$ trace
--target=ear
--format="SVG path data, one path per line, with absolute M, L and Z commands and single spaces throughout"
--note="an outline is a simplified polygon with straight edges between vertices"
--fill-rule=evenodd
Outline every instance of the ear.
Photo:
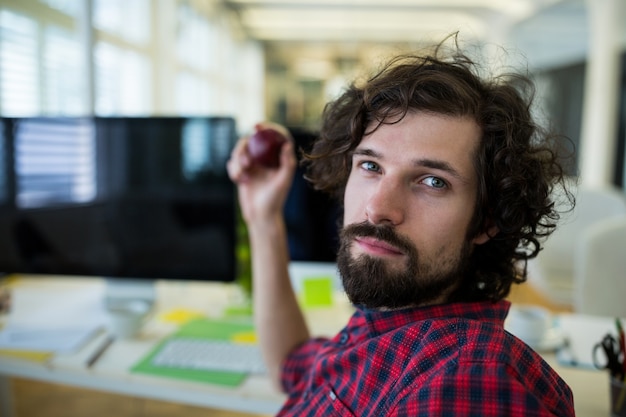
M 472 239 L 472 243 L 479 245 L 486 243 L 488 241 L 498 233 L 499 229 L 492 221 L 488 221 L 484 230 L 484 231 L 478 234 Z

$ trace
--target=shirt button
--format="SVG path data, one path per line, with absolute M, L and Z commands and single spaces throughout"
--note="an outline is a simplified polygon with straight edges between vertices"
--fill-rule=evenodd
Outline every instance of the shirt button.
M 346 333 L 342 333 L 339 340 L 341 344 L 345 344 L 347 343 L 349 339 L 349 335 Z

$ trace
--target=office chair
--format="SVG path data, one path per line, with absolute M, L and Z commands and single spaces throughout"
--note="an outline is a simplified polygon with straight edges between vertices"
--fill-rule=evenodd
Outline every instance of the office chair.
M 528 264 L 529 282 L 534 283 L 537 289 L 547 295 L 552 301 L 567 306 L 573 306 L 575 285 L 574 281 L 575 247 L 581 236 L 589 227 L 602 220 L 626 214 L 626 193 L 616 187 L 590 188 L 582 186 L 577 189 L 570 187 L 576 198 L 576 205 L 573 211 L 563 213 L 556 230 L 544 243 L 544 248 L 535 259 L 530 260 Z M 565 201 L 562 195 L 556 194 L 555 199 L 558 205 Z M 563 210 L 567 207 L 561 204 Z
M 574 305 L 575 311 L 581 313 L 626 318 L 626 214 L 602 220 L 588 227 L 581 235 L 575 251 L 575 282 Z

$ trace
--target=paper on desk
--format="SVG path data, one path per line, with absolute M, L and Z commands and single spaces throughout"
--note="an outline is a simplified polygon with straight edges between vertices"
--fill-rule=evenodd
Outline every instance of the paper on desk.
M 72 351 L 78 348 L 106 324 L 106 317 L 103 302 L 103 295 L 102 288 L 97 286 L 61 286 L 46 286 L 44 291 L 38 287 L 17 287 L 13 290 L 11 311 L 8 317 L 7 323 L 0 333 L 0 349 L 13 349 L 52 352 L 58 353 Z
M 0 356 L 2 356 L 25 360 L 35 362 L 43 363 L 50 359 L 53 355 L 53 353 L 47 352 L 35 351 L 16 349 L 0 349 Z
M 593 349 L 595 344 L 601 341 L 604 336 L 609 333 L 615 336 L 617 332 L 614 318 L 577 314 L 563 314 L 557 316 L 557 327 L 562 330 L 566 338 L 566 342 L 565 346 L 557 351 L 557 359 L 561 365 L 575 366 L 587 368 L 594 368 L 593 359 Z

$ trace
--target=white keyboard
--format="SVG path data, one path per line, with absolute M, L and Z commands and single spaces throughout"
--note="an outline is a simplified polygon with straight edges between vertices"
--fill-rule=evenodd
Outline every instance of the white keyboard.
M 240 344 L 227 341 L 176 337 L 165 342 L 159 351 L 152 359 L 152 364 L 156 366 L 184 369 L 191 369 L 213 371 L 221 371 L 241 373 L 265 373 L 266 369 L 258 346 L 251 344 Z

